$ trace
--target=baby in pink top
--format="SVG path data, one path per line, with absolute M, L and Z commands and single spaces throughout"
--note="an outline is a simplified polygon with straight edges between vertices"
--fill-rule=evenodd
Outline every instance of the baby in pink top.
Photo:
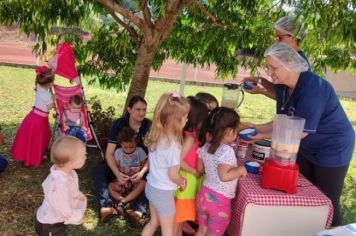
M 87 140 L 87 136 L 86 131 L 83 126 L 84 124 L 83 118 L 82 109 L 84 102 L 81 96 L 77 95 L 72 95 L 69 99 L 68 109 L 64 110 L 64 129 L 66 134 L 69 135 L 76 137 L 80 139 L 81 139 L 85 144 Z
M 83 193 L 79 191 L 78 176 L 74 169 L 79 169 L 84 165 L 86 157 L 86 149 L 84 144 L 77 138 L 70 136 L 65 136 L 56 140 L 52 146 L 51 151 L 51 160 L 54 164 L 51 168 L 48 176 L 42 184 L 44 195 L 44 199 L 36 214 L 35 230 L 38 235 L 66 235 L 66 229 L 68 224 L 80 224 L 83 218 L 87 204 L 87 199 Z

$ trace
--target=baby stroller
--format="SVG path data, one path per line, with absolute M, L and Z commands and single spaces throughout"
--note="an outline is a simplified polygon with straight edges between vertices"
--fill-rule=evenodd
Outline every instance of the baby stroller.
M 80 77 L 75 66 L 75 57 L 71 45 L 68 43 L 62 43 L 57 46 L 56 55 L 48 62 L 49 66 L 55 70 L 55 74 L 59 75 L 75 83 L 75 86 L 69 87 L 60 86 L 55 84 L 53 88 L 55 95 L 56 110 L 57 110 L 55 125 L 58 126 L 60 132 L 63 137 L 65 134 L 63 122 L 64 122 L 64 110 L 68 108 L 69 98 L 74 95 L 79 95 L 84 102 L 81 112 L 83 121 L 83 127 L 86 131 L 87 141 L 91 141 L 93 137 L 96 144 L 87 144 L 88 147 L 94 147 L 99 149 L 102 158 L 104 159 L 104 154 L 102 149 L 99 143 L 93 127 L 87 107 L 85 96 Z

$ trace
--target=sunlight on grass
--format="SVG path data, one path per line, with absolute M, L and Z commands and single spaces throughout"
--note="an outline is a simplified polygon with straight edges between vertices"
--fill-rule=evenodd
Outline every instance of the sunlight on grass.
M 12 235 L 30 235 L 34 234 L 33 224 L 35 211 L 40 205 L 43 198 L 41 183 L 48 174 L 50 162 L 46 160 L 40 168 L 34 169 L 15 162 L 10 157 L 10 146 L 18 125 L 31 109 L 34 101 L 34 70 L 8 67 L 1 66 L 0 71 L 0 124 L 7 140 L 6 144 L 0 147 L 0 153 L 6 155 L 9 161 L 9 165 L 5 173 L 0 173 L 0 234 L 5 233 Z M 84 168 L 78 171 L 80 182 L 80 189 L 88 197 L 88 207 L 83 224 L 79 226 L 69 226 L 68 235 L 140 235 L 140 229 L 131 229 L 122 217 L 115 218 L 111 223 L 103 225 L 99 223 L 97 202 L 92 190 L 91 170 L 101 159 L 97 151 L 89 150 L 87 162 Z M 248 121 L 256 124 L 270 121 L 273 117 L 275 109 L 275 102 L 260 95 L 245 94 L 245 100 L 238 110 L 242 121 Z M 356 150 L 349 168 L 342 197 L 342 211 L 346 223 L 356 222 Z M 111 106 L 115 108 L 115 118 L 121 116 L 127 93 L 123 92 L 118 92 L 114 89 L 103 90 L 97 85 L 88 85 L 83 78 L 84 89 L 87 100 L 91 97 L 96 96 L 100 99 L 104 108 Z M 147 118 L 152 118 L 155 105 L 162 93 L 175 90 L 179 92 L 179 84 L 154 81 L 150 81 L 147 88 L 146 97 L 148 104 Z M 186 85 L 184 96 L 194 95 L 198 92 L 208 92 L 214 95 L 220 103 L 222 95 L 222 87 L 194 86 Z M 341 99 L 342 104 L 355 130 L 356 127 L 356 101 L 349 99 Z M 67 80 L 57 78 L 56 83 L 66 86 L 70 85 Z M 54 120 L 50 115 L 51 124 Z
M 86 212 L 84 221 L 82 225 L 83 225 L 84 229 L 88 230 L 86 231 L 91 231 L 95 229 L 97 227 L 98 223 L 97 215 L 95 211 L 94 210 L 89 208 Z

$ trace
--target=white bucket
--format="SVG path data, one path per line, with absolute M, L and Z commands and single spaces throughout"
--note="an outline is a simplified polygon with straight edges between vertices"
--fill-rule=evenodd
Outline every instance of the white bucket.
M 252 156 L 255 160 L 263 162 L 265 159 L 269 158 L 270 154 L 271 146 L 271 141 L 267 140 L 260 140 L 253 144 L 252 149 Z

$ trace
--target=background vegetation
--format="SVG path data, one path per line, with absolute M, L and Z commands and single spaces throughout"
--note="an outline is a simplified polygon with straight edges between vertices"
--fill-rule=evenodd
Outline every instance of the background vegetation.
M 308 34 L 302 46 L 312 64 L 313 71 L 325 69 L 327 65 L 334 69 L 356 68 L 356 63 L 351 56 L 355 51 L 355 13 L 356 3 L 352 0 L 266 0 L 262 1 L 240 0 L 172 0 L 168 1 L 156 0 L 44 0 L 40 1 L 26 0 L 14 0 L 10 1 L 0 1 L 0 23 L 8 25 L 17 24 L 26 34 L 35 33 L 38 39 L 35 51 L 46 51 L 47 44 L 56 45 L 64 40 L 71 42 L 74 46 L 77 61 L 83 75 L 89 75 L 103 86 L 110 88 L 114 87 L 121 91 L 131 82 L 128 91 L 128 99 L 134 94 L 145 96 L 150 68 L 156 69 L 168 58 L 191 64 L 207 66 L 213 64 L 217 66 L 217 74 L 222 77 L 238 74 L 238 66 L 254 68 L 260 63 L 263 56 L 264 50 L 274 42 L 273 23 L 282 16 L 296 14 L 304 18 Z M 87 31 L 91 37 L 83 37 Z
M 34 235 L 33 223 L 35 210 L 39 207 L 43 198 L 41 183 L 48 174 L 50 164 L 48 160 L 39 168 L 34 169 L 12 161 L 10 154 L 10 146 L 17 128 L 33 104 L 34 98 L 34 70 L 5 67 L 1 66 L 0 71 L 0 124 L 7 140 L 6 144 L 0 148 L 0 153 L 5 155 L 9 161 L 9 165 L 6 171 L 0 174 L 0 235 L 6 234 L 15 235 Z M 84 223 L 79 226 L 69 226 L 69 235 L 139 235 L 141 231 L 130 228 L 122 218 L 117 218 L 110 223 L 105 225 L 99 223 L 97 211 L 98 207 L 93 192 L 91 177 L 91 168 L 101 161 L 99 153 L 94 150 L 88 150 L 88 157 L 86 165 L 83 169 L 78 171 L 81 189 L 89 199 L 88 206 Z M 261 96 L 247 94 L 244 103 L 239 109 L 242 120 L 258 123 L 270 120 L 274 113 L 274 102 Z M 356 151 L 349 169 L 342 198 L 342 210 L 346 224 L 356 221 Z M 84 81 L 85 94 L 87 98 L 98 96 L 104 107 L 114 106 L 117 118 L 121 113 L 127 96 L 126 92 L 118 92 L 114 89 L 104 91 L 96 85 L 89 85 Z M 167 91 L 179 90 L 179 84 L 153 81 L 149 81 L 146 97 L 148 104 L 148 117 L 151 118 L 156 103 L 161 94 Z M 185 96 L 192 95 L 199 91 L 204 91 L 214 94 L 220 101 L 222 93 L 222 88 L 218 87 L 192 86 L 185 86 Z M 356 126 L 356 102 L 349 99 L 341 99 L 342 104 L 355 130 Z M 57 79 L 57 83 L 65 81 Z

